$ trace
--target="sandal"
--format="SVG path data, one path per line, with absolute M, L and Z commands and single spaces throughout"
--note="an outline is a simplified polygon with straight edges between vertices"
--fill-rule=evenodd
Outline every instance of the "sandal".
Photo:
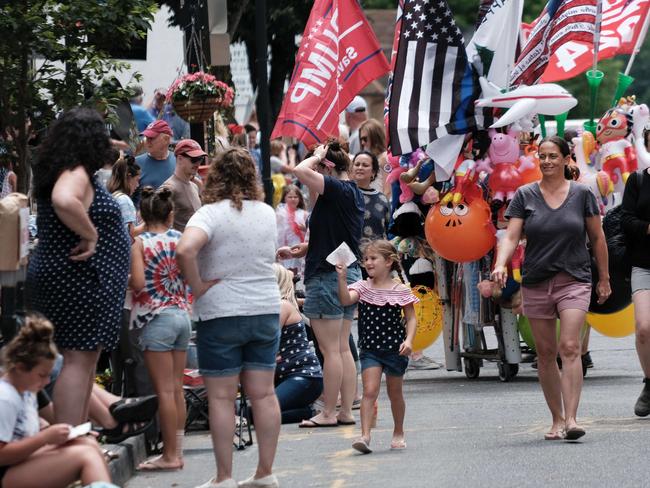
M 104 430 L 102 433 L 105 438 L 107 443 L 117 444 L 132 436 L 138 435 L 144 432 L 153 424 L 153 420 L 149 420 L 148 422 L 121 422 L 116 428 Z
M 363 454 L 368 454 L 372 452 L 372 450 L 369 446 L 369 441 L 367 441 L 363 438 L 362 437 L 353 442 L 352 447 L 359 452 Z
M 404 439 L 399 439 L 401 440 L 395 440 L 391 441 L 390 448 L 392 450 L 399 450 L 406 449 L 407 445 Z
M 544 439 L 550 441 L 558 440 L 562 440 L 565 439 L 565 433 L 563 429 L 561 429 L 557 431 L 552 431 L 545 434 L 544 435 Z
M 106 462 L 106 463 L 110 463 L 113 460 L 119 458 L 119 454 L 113 451 L 106 449 L 102 449 L 102 453 Z
M 147 421 L 153 418 L 158 409 L 158 399 L 156 395 L 151 395 L 143 397 L 124 398 L 115 402 L 108 407 L 111 414 L 118 422 L 128 422 Z
M 161 456 L 146 460 L 138 465 L 136 469 L 138 471 L 175 471 L 179 470 L 183 468 L 183 464 L 175 465 L 168 465 L 162 462 Z

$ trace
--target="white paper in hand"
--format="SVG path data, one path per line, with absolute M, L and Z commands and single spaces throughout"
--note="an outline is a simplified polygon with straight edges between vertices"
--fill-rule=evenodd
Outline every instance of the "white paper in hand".
M 344 242 L 326 257 L 326 261 L 334 266 L 343 263 L 348 267 L 358 259 L 356 257 L 347 244 Z
M 88 422 L 81 424 L 71 428 L 68 437 L 68 441 L 78 437 L 88 434 L 91 430 L 91 422 Z

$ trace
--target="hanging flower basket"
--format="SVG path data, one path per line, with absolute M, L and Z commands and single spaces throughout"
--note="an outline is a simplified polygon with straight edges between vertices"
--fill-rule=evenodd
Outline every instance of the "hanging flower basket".
M 216 111 L 231 108 L 234 100 L 234 93 L 233 89 L 212 75 L 201 72 L 187 74 L 175 80 L 167 93 L 167 101 L 173 104 L 175 111 L 180 117 L 189 122 L 204 122 L 209 120 Z

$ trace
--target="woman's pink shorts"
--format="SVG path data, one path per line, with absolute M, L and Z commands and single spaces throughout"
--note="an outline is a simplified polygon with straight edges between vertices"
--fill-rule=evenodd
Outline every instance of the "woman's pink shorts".
M 529 318 L 552 319 L 558 318 L 561 311 L 569 309 L 576 309 L 588 312 L 591 296 L 591 283 L 580 282 L 567 273 L 561 272 L 548 280 L 537 284 L 521 287 L 524 315 Z

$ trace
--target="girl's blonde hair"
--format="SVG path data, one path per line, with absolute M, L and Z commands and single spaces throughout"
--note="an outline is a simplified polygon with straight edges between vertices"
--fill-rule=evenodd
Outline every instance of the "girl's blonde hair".
M 31 371 L 42 360 L 55 360 L 57 353 L 57 349 L 53 342 L 54 328 L 50 321 L 41 316 L 33 315 L 29 315 L 15 337 L 3 348 L 2 357 L 2 362 L 6 371 L 10 371 L 21 364 L 27 371 Z
M 361 251 L 364 256 L 369 252 L 375 252 L 380 255 L 386 260 L 390 260 L 392 262 L 390 270 L 397 272 L 403 283 L 407 283 L 404 276 L 398 251 L 392 243 L 384 239 L 365 241 L 361 246 Z
M 281 299 L 287 300 L 290 303 L 297 309 L 300 309 L 296 299 L 293 278 L 294 276 L 292 272 L 276 262 L 273 265 L 279 287 Z

